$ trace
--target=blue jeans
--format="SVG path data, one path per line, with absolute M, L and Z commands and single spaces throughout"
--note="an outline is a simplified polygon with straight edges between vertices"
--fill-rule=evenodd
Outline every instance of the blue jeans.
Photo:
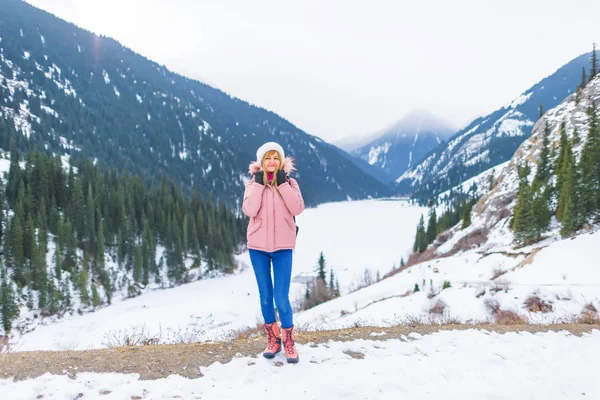
M 293 325 L 293 315 L 291 306 L 289 300 L 289 292 L 292 268 L 292 257 L 293 253 L 291 249 L 281 250 L 273 252 L 268 252 L 250 249 L 249 254 L 258 285 L 262 315 L 266 324 L 270 324 L 276 321 L 273 299 L 275 300 L 281 323 L 282 328 L 291 328 Z M 271 277 L 271 261 L 273 265 L 274 285 Z

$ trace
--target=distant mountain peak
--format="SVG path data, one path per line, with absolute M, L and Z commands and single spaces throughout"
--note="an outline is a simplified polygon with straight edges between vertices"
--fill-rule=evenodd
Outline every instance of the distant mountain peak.
M 424 156 L 443 142 L 455 132 L 454 127 L 426 110 L 416 109 L 408 112 L 396 123 L 374 135 L 368 136 L 371 140 L 362 142 L 362 146 L 358 146 L 352 151 L 354 155 L 394 176 L 398 176 L 419 161 Z
M 419 109 L 414 109 L 405 114 L 401 119 L 389 128 L 383 131 L 383 135 L 387 136 L 408 133 L 412 133 L 416 134 L 423 133 L 434 133 L 439 135 L 444 139 L 456 132 L 456 128 L 451 124 L 436 116 L 427 110 Z

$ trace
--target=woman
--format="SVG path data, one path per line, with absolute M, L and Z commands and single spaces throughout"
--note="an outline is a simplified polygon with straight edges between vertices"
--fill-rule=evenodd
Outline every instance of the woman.
M 268 142 L 261 146 L 256 153 L 257 161 L 250 164 L 249 172 L 254 176 L 247 184 L 244 196 L 242 210 L 250 219 L 247 231 L 247 240 L 251 261 L 255 274 L 259 290 L 261 309 L 264 320 L 264 327 L 268 336 L 268 344 L 262 356 L 271 359 L 281 350 L 282 342 L 288 363 L 297 363 L 299 359 L 294 342 L 292 309 L 289 300 L 289 291 L 292 268 L 292 255 L 296 240 L 296 227 L 294 218 L 304 210 L 304 202 L 298 184 L 289 174 L 294 168 L 292 157 L 286 157 L 282 147 L 274 142 Z M 273 300 L 275 301 L 281 322 L 281 336 L 276 320 Z M 273 266 L 274 283 L 271 278 L 271 262 Z

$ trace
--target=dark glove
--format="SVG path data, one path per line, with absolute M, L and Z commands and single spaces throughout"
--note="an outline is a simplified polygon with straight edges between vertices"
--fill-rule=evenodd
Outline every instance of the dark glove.
M 254 178 L 255 182 L 261 185 L 264 185 L 264 171 L 257 171 L 254 176 Z
M 281 186 L 283 184 L 287 181 L 287 176 L 284 170 L 278 170 L 276 174 L 277 186 Z

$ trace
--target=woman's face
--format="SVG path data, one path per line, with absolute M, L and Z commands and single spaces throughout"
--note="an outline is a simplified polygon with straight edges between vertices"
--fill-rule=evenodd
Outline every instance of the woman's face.
M 266 171 L 270 173 L 274 173 L 278 168 L 281 162 L 281 161 L 278 154 L 274 153 L 266 156 L 263 163 L 263 167 Z

